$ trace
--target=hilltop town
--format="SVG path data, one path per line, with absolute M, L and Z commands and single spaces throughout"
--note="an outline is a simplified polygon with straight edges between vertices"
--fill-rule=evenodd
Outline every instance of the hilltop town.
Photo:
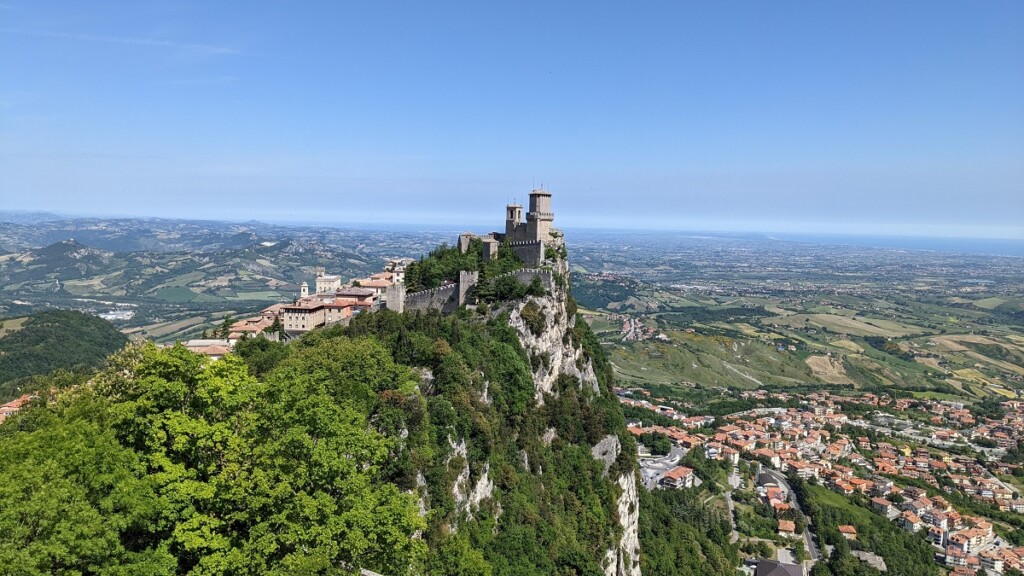
M 333 325 L 347 325 L 355 315 L 385 308 L 398 312 L 433 309 L 449 312 L 471 303 L 471 293 L 479 280 L 479 270 L 460 271 L 456 280 L 445 280 L 435 287 L 408 290 L 405 282 L 407 268 L 416 262 L 412 257 L 387 259 L 384 269 L 367 277 L 344 281 L 340 275 L 330 274 L 322 267 L 317 267 L 312 285 L 305 280 L 300 283 L 298 297 L 290 304 L 279 303 L 266 307 L 257 314 L 222 326 L 217 338 L 190 339 L 183 343 L 190 350 L 215 358 L 223 357 L 242 338 L 259 336 L 276 340 L 293 338 L 317 328 Z M 552 282 L 552 271 L 540 268 L 555 264 L 559 254 L 564 253 L 564 240 L 561 232 L 553 227 L 554 215 L 551 206 L 551 193 L 538 188 L 530 193 L 529 209 L 524 216 L 523 205 L 511 204 L 506 206 L 504 231 L 482 235 L 466 232 L 459 235 L 455 244 L 460 253 L 465 253 L 478 243 L 482 264 L 497 260 L 501 246 L 509 249 L 521 266 L 509 273 L 526 284 L 535 276 L 545 278 L 547 283 Z

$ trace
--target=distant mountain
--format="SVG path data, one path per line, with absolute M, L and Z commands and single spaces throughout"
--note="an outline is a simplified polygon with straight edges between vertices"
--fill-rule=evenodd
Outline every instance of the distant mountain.
M 0 402 L 5 402 L 23 393 L 24 378 L 46 374 L 58 369 L 69 369 L 77 367 L 99 367 L 109 355 L 123 347 L 128 339 L 109 323 L 97 317 L 73 311 L 48 311 L 36 314 L 27 318 L 3 321 L 4 329 L 0 334 Z M 11 331 L 7 330 L 8 325 L 13 325 Z
M 156 328 L 159 338 L 189 337 L 218 322 L 221 314 L 245 315 L 272 303 L 289 301 L 297 295 L 301 281 L 312 282 L 317 266 L 346 278 L 359 278 L 380 271 L 389 257 L 419 257 L 441 242 L 455 240 L 453 233 L 286 226 L 256 222 L 224 222 L 146 218 L 63 218 L 49 221 L 41 217 L 34 224 L 12 219 L 0 221 L 0 316 L 24 315 L 46 309 L 73 309 L 96 314 L 112 314 L 119 329 Z
M 0 211 L 0 223 L 13 223 L 30 224 L 50 221 L 61 220 L 63 217 L 47 212 L 30 212 L 8 211 Z
M 317 265 L 356 278 L 379 269 L 380 264 L 357 252 L 330 246 L 317 240 L 303 241 L 264 242 L 253 233 L 237 233 L 224 243 L 232 246 L 214 251 L 188 251 L 172 252 L 150 251 L 111 252 L 86 245 L 76 239 L 70 239 L 0 258 L 0 292 L 13 300 L 33 300 L 43 297 L 52 300 L 53 296 L 142 300 L 179 303 L 190 302 L 234 302 L 240 300 L 279 301 L 290 298 L 303 280 L 311 280 Z

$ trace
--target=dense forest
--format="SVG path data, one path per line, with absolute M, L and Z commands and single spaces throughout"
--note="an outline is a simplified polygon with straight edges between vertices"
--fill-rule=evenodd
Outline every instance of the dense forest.
M 486 262 L 483 259 L 483 243 L 481 239 L 475 238 L 470 241 L 467 252 L 461 252 L 457 246 L 440 245 L 426 256 L 410 264 L 405 271 L 405 286 L 410 292 L 437 287 L 446 282 L 456 282 L 460 271 L 479 271 L 481 284 L 486 286 L 489 280 L 501 274 L 522 268 L 522 263 L 509 246 L 504 244 L 499 248 L 498 257 Z
M 27 392 L 35 390 L 37 385 L 30 377 L 49 373 L 57 369 L 95 368 L 103 364 L 107 357 L 125 345 L 127 338 L 106 321 L 97 317 L 73 311 L 46 311 L 29 316 L 17 330 L 0 337 L 0 402 L 5 402 Z

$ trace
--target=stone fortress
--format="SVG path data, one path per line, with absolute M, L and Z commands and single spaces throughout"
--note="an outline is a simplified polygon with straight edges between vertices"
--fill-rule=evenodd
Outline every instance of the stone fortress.
M 535 189 L 530 194 L 529 211 L 523 221 L 523 206 L 518 204 L 510 204 L 506 206 L 505 233 L 493 232 L 480 238 L 484 243 L 483 259 L 487 261 L 497 256 L 500 245 L 506 242 L 527 267 L 539 267 L 544 259 L 546 246 L 559 247 L 564 240 L 561 232 L 553 228 L 554 214 L 551 209 L 551 193 L 541 189 Z M 464 252 L 468 249 L 471 240 L 479 236 L 467 232 L 460 235 L 458 243 L 459 248 Z
M 467 304 L 469 291 L 479 282 L 479 271 L 460 271 L 458 281 L 435 288 L 407 293 L 404 281 L 404 269 L 413 259 L 397 259 L 388 262 L 385 271 L 344 285 L 340 276 L 329 274 L 322 268 L 317 268 L 313 292 L 308 282 L 301 282 L 298 300 L 289 305 L 281 305 L 276 312 L 287 335 L 297 335 L 321 326 L 338 323 L 347 324 L 355 314 L 384 307 L 397 312 L 436 309 L 448 314 Z M 553 228 L 554 215 L 551 209 L 551 193 L 538 188 L 530 193 L 529 210 L 523 219 L 523 206 L 516 204 L 506 206 L 505 232 L 490 232 L 482 237 L 468 232 L 458 235 L 458 248 L 466 252 L 475 238 L 483 242 L 483 261 L 497 258 L 501 245 L 507 245 L 524 264 L 524 268 L 508 274 L 527 284 L 538 276 L 547 286 L 551 286 L 553 278 L 550 261 L 546 261 L 550 249 L 560 252 L 564 242 L 561 232 Z
M 522 205 L 510 204 L 506 206 L 505 232 L 492 232 L 482 236 L 467 232 L 459 234 L 458 248 L 464 252 L 468 250 L 472 240 L 478 238 L 483 242 L 483 258 L 485 262 L 497 257 L 500 246 L 506 243 L 524 264 L 524 268 L 513 273 L 521 282 L 528 283 L 537 275 L 549 286 L 552 280 L 551 270 L 541 269 L 545 261 L 547 248 L 560 249 L 565 241 L 562 233 L 553 227 L 554 214 L 551 208 L 551 193 L 542 189 L 535 189 L 530 193 L 529 208 L 524 222 Z M 456 283 L 413 293 L 406 293 L 404 285 L 395 285 L 385 293 L 385 307 L 396 311 L 438 309 L 445 313 L 453 311 L 466 304 L 468 291 L 478 282 L 479 272 L 462 271 Z

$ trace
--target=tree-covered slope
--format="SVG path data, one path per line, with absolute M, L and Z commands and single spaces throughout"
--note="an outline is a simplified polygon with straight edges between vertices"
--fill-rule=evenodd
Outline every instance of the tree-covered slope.
M 394 574 L 421 561 L 425 544 L 411 536 L 424 526 L 411 495 L 401 493 L 394 484 L 380 481 L 381 468 L 399 441 L 371 429 L 361 405 L 352 399 L 374 395 L 380 387 L 410 385 L 410 371 L 394 365 L 380 347 L 369 342 L 348 340 L 324 343 L 315 354 L 297 355 L 262 382 L 248 375 L 246 366 L 234 356 L 216 363 L 182 349 L 130 348 L 112 358 L 112 366 L 92 380 L 44 406 L 29 408 L 0 428 L 0 566 L 17 566 L 19 574 L 70 573 L 155 574 L 250 574 L 343 573 L 353 566 L 373 566 Z
M 26 383 L 18 381 L 30 376 L 46 374 L 55 370 L 82 367 L 94 368 L 102 365 L 107 357 L 125 345 L 127 338 L 106 321 L 94 316 L 72 311 L 48 311 L 35 314 L 26 319 L 19 329 L 0 337 L 0 401 L 6 401 L 18 395 Z
M 286 345 L 259 339 L 240 342 L 234 354 L 217 363 L 176 348 L 128 347 L 111 358 L 110 365 L 87 383 L 53 392 L 0 426 L 0 469 L 0 566 L 19 566 L 20 573 L 275 574 L 351 574 L 362 567 L 386 575 L 639 575 L 642 562 L 650 575 L 675 573 L 685 558 L 702 574 L 730 574 L 735 551 L 714 541 L 721 520 L 705 517 L 716 532 L 684 522 L 695 508 L 637 495 L 636 449 L 611 388 L 610 367 L 587 324 L 575 321 L 575 302 L 553 281 L 543 292 L 445 316 L 437 312 L 396 314 L 387 310 L 355 317 L 350 326 L 316 330 Z M 641 560 L 639 537 L 652 544 L 652 553 Z M 643 509 L 653 514 L 641 523 Z

